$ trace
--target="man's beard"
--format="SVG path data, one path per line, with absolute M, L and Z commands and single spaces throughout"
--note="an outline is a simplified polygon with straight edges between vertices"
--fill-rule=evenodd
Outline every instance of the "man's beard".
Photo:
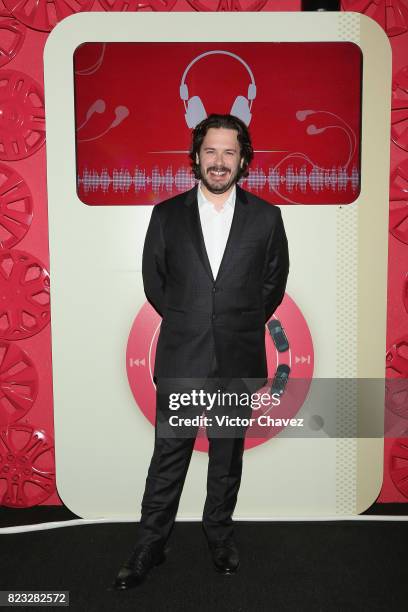
M 217 167 L 209 167 L 205 172 L 200 168 L 201 181 L 208 191 L 214 194 L 222 194 L 228 191 L 238 180 L 239 169 L 238 167 L 233 174 L 230 169 L 225 167 Z M 219 183 L 214 180 L 208 179 L 207 174 L 210 171 L 225 171 L 230 174 L 229 179 L 224 183 Z M 226 178 L 229 177 L 227 173 Z

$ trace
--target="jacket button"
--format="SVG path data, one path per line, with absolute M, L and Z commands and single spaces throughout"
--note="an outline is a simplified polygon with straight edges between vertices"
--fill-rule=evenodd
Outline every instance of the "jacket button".
M 213 293 L 216 293 L 217 292 L 217 288 L 215 287 L 213 287 L 212 290 Z
M 215 320 L 216 318 L 216 314 L 212 314 L 212 320 Z

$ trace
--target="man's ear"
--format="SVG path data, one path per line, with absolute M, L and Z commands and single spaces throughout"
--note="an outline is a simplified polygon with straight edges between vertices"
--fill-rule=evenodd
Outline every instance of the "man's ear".
M 242 170 L 244 163 L 244 158 L 241 158 L 240 166 Z
M 196 164 L 199 165 L 199 157 L 197 152 L 196 155 Z

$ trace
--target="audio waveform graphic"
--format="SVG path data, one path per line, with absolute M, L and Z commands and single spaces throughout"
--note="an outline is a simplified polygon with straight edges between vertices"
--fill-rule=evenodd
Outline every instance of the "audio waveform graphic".
M 316 166 L 309 167 L 305 164 L 299 167 L 288 165 L 283 173 L 271 167 L 265 170 L 261 168 L 251 169 L 248 176 L 239 181 L 239 185 L 254 191 L 260 191 L 267 187 L 270 192 L 279 193 L 282 189 L 287 193 L 297 192 L 305 193 L 309 190 L 315 193 L 327 190 L 334 192 L 343 192 L 350 186 L 354 193 L 358 190 L 360 179 L 359 172 L 355 166 L 349 173 L 344 167 L 323 168 Z M 176 190 L 181 192 L 191 188 L 195 185 L 196 181 L 189 167 L 180 167 L 174 173 L 172 166 L 161 168 L 156 166 L 150 171 L 137 167 L 132 171 L 125 168 L 108 170 L 107 168 L 100 170 L 85 168 L 82 173 L 77 176 L 78 187 L 86 193 L 100 191 L 104 193 L 113 192 L 127 193 L 132 189 L 136 193 L 149 190 L 155 193 L 166 191 L 170 193 Z

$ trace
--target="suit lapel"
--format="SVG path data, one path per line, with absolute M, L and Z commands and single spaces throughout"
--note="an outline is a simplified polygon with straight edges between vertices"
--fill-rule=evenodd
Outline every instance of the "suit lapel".
M 244 192 L 237 184 L 236 191 L 236 199 L 231 227 L 226 245 L 217 276 L 216 280 L 218 281 L 229 267 L 229 265 L 233 260 L 235 254 L 241 239 L 242 234 L 246 224 L 248 211 L 248 203 Z
M 218 281 L 224 273 L 233 257 L 245 226 L 248 208 L 248 203 L 245 192 L 237 184 L 236 191 L 236 199 L 233 217 L 228 238 L 216 279 L 214 279 L 211 267 L 206 249 L 199 215 L 197 195 L 198 186 L 196 186 L 186 194 L 185 204 L 187 209 L 187 225 L 193 244 L 204 267 L 212 282 Z

